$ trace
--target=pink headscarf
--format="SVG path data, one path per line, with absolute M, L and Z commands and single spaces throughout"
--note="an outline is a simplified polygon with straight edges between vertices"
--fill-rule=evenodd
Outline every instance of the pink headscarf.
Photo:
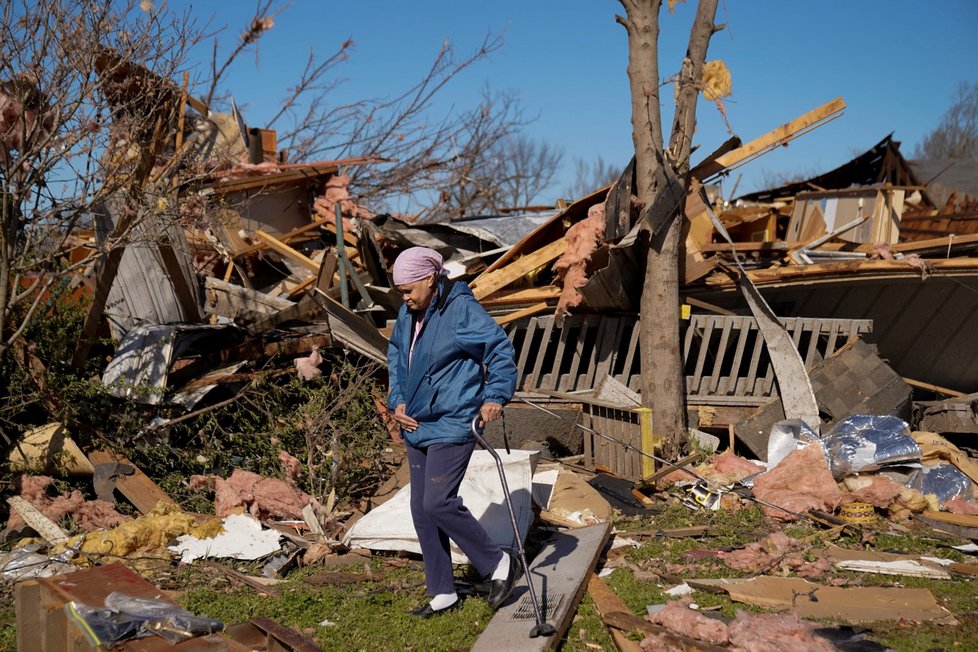
M 443 267 L 443 257 L 435 250 L 424 247 L 412 247 L 401 252 L 395 261 L 393 267 L 393 283 L 398 286 L 416 282 L 434 274 L 448 275 L 448 270 Z

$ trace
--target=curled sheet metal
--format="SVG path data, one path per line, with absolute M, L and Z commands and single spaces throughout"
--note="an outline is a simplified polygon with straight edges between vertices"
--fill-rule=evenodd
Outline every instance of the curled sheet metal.
M 716 230 L 732 247 L 731 253 L 740 272 L 738 284 L 757 323 L 766 344 L 777 381 L 786 419 L 800 419 L 817 432 L 820 424 L 819 412 L 813 389 L 802 358 L 786 329 L 751 281 L 736 252 L 734 243 L 723 225 L 713 211 L 702 187 L 701 197 Z

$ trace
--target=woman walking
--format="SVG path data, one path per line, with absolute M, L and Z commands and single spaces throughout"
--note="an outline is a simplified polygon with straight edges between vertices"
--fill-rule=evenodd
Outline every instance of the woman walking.
M 490 317 L 465 284 L 449 281 L 440 253 L 420 246 L 402 251 L 393 265 L 393 280 L 404 299 L 391 336 L 388 352 L 390 389 L 388 404 L 400 429 L 393 439 L 405 442 L 410 469 L 412 517 L 422 551 L 429 602 L 410 613 L 423 618 L 455 608 L 461 603 L 454 586 L 450 541 L 454 541 L 481 575 L 491 577 L 489 604 L 497 609 L 511 593 L 517 572 L 516 560 L 497 546 L 459 498 L 458 490 L 476 443 L 469 429 L 477 414 L 485 424 L 498 419 L 515 390 L 517 373 L 513 347 L 499 325 Z

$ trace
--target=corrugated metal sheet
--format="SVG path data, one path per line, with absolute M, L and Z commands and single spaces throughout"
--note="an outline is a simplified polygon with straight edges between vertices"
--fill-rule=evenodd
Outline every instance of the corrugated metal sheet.
M 184 229 L 175 224 L 168 224 L 157 214 L 148 214 L 137 219 L 120 262 L 118 272 L 109 293 L 104 312 L 115 338 L 120 339 L 137 326 L 148 324 L 198 323 L 200 319 L 201 294 L 198 279 L 191 264 L 192 257 Z M 96 214 L 97 234 L 101 240 L 112 230 L 115 222 L 113 206 L 107 206 Z M 166 246 L 178 270 L 168 271 L 160 245 Z M 187 300 L 181 301 L 178 292 L 178 286 L 188 293 Z M 178 279 L 171 278 L 171 273 L 179 274 Z

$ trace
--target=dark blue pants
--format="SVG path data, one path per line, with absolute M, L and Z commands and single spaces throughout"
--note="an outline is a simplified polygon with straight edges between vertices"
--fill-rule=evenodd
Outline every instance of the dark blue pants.
M 421 449 L 406 445 L 410 470 L 412 517 L 423 555 L 427 593 L 432 596 L 455 592 L 449 540 L 453 540 L 467 557 L 478 573 L 484 576 L 491 574 L 502 558 L 502 552 L 467 508 L 457 493 L 476 443 L 471 442 L 463 444 L 437 444 Z

